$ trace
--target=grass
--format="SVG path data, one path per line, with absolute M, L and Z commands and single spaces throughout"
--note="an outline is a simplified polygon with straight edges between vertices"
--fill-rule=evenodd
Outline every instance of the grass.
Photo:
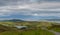
M 54 31 L 59 32 L 60 32 L 60 28 L 54 27 L 56 28 L 53 28 Z
M 29 35 L 30 34 L 31 35 L 54 35 L 54 34 L 45 30 L 40 30 L 42 29 L 38 30 L 35 30 L 31 31 L 23 32 L 23 35 Z M 27 33 L 28 33 L 28 34 L 27 34 Z
M 8 28 L 8 31 L 5 31 L 5 32 L 1 32 L 0 35 L 56 35 L 54 33 L 45 30 L 42 30 L 42 29 L 37 29 L 37 30 L 34 29 L 34 30 L 27 30 L 27 31 L 18 31 L 18 30 L 16 30 L 16 28 L 13 28 L 14 25 L 23 25 L 23 26 L 29 26 L 29 27 L 37 27 L 39 28 L 42 27 L 42 26 L 45 27 L 46 26 L 46 27 L 49 27 L 52 26 L 51 24 L 53 24 L 51 22 L 0 22 L 1 25 L 5 25 L 6 26 L 7 25 L 7 28 L 6 29 Z M 53 28 L 53 30 L 60 32 L 60 28 Z M 13 27 L 10 29 L 10 28 L 8 28 L 8 27 Z M 3 26 L 3 29 L 5 29 Z M 11 30 L 10 32 L 9 30 Z M 1 27 L 0 27 L 1 28 Z M 16 30 L 16 31 L 15 30 Z
M 0 33 L 0 35 L 18 35 L 19 33 L 15 31 L 7 31 Z
M 1 35 L 54 35 L 54 34 L 45 30 L 44 30 L 38 29 L 40 30 L 34 30 L 22 31 L 17 32 L 19 31 L 8 31 L 1 33 L 0 34 Z

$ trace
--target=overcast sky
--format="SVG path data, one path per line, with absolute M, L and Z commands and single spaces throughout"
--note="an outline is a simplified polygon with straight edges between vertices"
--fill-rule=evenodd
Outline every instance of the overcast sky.
M 15 18 L 19 19 L 30 20 L 34 20 L 47 19 L 47 18 L 50 19 L 60 19 L 60 0 L 0 0 L 0 19 L 14 19 L 12 18 L 16 19 Z

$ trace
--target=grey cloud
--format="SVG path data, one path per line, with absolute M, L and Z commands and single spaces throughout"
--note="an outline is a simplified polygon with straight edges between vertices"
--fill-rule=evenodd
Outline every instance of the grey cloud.
M 37 15 L 37 14 L 40 14 L 43 13 L 44 14 L 45 13 L 46 14 L 46 13 L 60 13 L 60 12 L 59 12 L 60 10 L 59 11 L 50 11 L 50 9 L 52 9 L 52 8 L 60 8 L 60 5 L 59 5 L 60 3 L 58 3 L 56 2 L 56 5 L 55 2 L 53 2 L 51 3 L 51 2 L 47 2 L 47 1 L 54 1 L 54 0 L 47 0 L 45 1 L 45 0 L 34 0 L 32 1 L 32 0 L 0 0 L 0 6 L 2 6 L 2 8 L 0 8 L 1 9 L 0 12 L 2 12 L 2 14 L 4 14 L 4 15 L 7 14 L 7 15 L 11 15 L 12 14 L 15 13 L 15 14 L 20 14 L 20 15 L 34 15 L 34 14 Z M 43 3 L 38 4 L 38 2 L 43 2 Z M 20 6 L 20 8 L 18 8 L 18 6 Z M 34 2 L 34 3 L 31 3 L 31 2 Z M 4 6 L 7 6 L 7 7 L 4 7 Z M 57 0 L 58 2 L 59 0 Z M 37 2 L 36 4 L 35 2 Z M 29 3 L 31 3 L 30 5 Z M 43 9 L 42 11 L 41 9 Z M 47 10 L 45 10 L 46 8 Z M 2 9 L 3 11 L 1 11 Z M 14 7 L 14 6 L 16 6 Z M 8 8 L 8 7 L 10 7 Z M 17 7 L 15 8 L 15 7 Z M 9 10 L 9 9 L 11 9 Z M 44 2 L 43 1 L 44 1 Z M 53 4 L 54 4 L 54 5 Z M 22 6 L 21 6 L 22 5 Z M 37 9 L 37 10 L 36 9 Z
M 16 5 L 17 4 L 17 0 L 0 0 L 0 6 L 12 5 Z
M 44 2 L 56 1 L 60 1 L 60 0 L 0 0 L 0 6 L 10 5 L 14 5 L 23 4 L 28 3 L 26 4 L 30 3 L 35 2 L 39 3 Z

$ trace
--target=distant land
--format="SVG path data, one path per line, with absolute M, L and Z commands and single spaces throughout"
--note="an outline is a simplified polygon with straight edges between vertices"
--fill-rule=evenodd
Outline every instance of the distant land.
M 22 22 L 25 20 L 17 19 L 10 19 L 8 20 L 0 20 L 0 21 L 5 22 L 7 21 L 12 22 L 19 22 L 17 21 Z
M 40 19 L 42 20 L 53 21 L 60 21 L 60 19 Z
M 0 20 L 1 21 L 7 21 L 18 22 L 16 21 L 22 22 L 27 20 L 17 19 L 10 19 L 8 20 Z M 60 21 L 60 19 L 39 19 L 41 20 L 37 20 L 40 21 Z
M 38 21 L 42 21 L 53 22 L 60 23 L 60 19 L 41 19 Z

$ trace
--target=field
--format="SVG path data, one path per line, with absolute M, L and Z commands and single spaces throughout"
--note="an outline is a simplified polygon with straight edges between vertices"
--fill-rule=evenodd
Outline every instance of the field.
M 32 21 L 31 22 L 0 22 L 0 35 L 56 35 L 53 33 L 49 31 L 47 31 L 53 29 L 54 31 L 60 32 L 60 27 L 59 28 L 57 27 L 58 25 L 55 27 L 53 22 L 36 22 L 36 21 L 35 22 L 32 22 Z M 26 26 L 29 28 L 23 30 L 23 29 L 21 30 L 13 26 L 17 25 L 17 26 Z M 48 29 L 48 30 L 45 30 L 45 29 Z M 57 28 L 55 29 L 55 28 Z M 3 30 L 1 31 L 1 30 Z M 59 26 L 60 26 L 60 25 Z
M 44 30 L 38 29 L 40 30 L 34 30 L 22 31 L 7 31 L 0 33 L 0 35 L 54 35 L 54 34 L 45 30 Z
M 60 32 L 60 28 L 53 28 L 54 31 L 59 32 Z

